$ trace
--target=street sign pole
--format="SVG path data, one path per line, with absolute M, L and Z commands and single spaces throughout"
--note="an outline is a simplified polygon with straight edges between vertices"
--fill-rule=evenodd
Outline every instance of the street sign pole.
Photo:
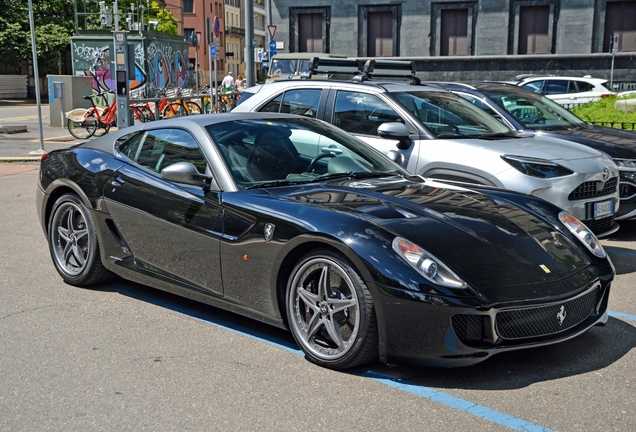
M 210 98 L 210 109 L 211 111 L 213 105 L 212 90 L 213 87 L 212 82 L 212 57 L 213 45 L 210 44 L 209 47 L 208 59 L 209 59 L 208 69 L 209 73 L 209 85 L 208 94 Z
M 215 52 L 219 43 L 220 27 L 220 22 L 218 16 L 214 16 L 214 28 L 215 38 L 214 37 Z M 218 80 L 217 61 L 217 57 L 215 54 L 214 61 L 214 98 L 217 98 L 218 92 Z M 216 112 L 218 112 L 218 103 L 216 103 L 216 108 L 217 106 Z

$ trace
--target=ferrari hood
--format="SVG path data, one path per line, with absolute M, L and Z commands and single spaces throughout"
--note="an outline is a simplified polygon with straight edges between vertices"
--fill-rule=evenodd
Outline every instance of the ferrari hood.
M 475 288 L 486 291 L 498 288 L 550 283 L 570 277 L 589 265 L 589 260 L 581 248 L 559 232 L 556 227 L 507 201 L 492 196 L 461 188 L 454 188 L 428 180 L 424 183 L 416 183 L 393 177 L 359 181 L 342 181 L 288 188 L 271 189 L 270 193 L 285 190 L 284 198 L 298 201 L 312 206 L 366 220 L 382 227 L 393 235 L 403 237 L 424 248 L 448 265 Z

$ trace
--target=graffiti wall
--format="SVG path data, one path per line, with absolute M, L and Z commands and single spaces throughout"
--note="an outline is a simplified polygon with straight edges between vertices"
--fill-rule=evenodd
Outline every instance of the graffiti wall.
M 182 38 L 145 31 L 142 37 L 128 35 L 128 44 L 134 46 L 135 58 L 135 79 L 129 82 L 129 89 L 133 92 L 140 92 L 148 97 L 154 97 L 160 89 L 179 87 L 188 87 L 190 83 L 187 66 L 188 62 L 188 46 Z M 112 44 L 112 33 L 107 34 L 74 36 L 71 42 L 71 49 L 74 75 L 89 76 L 93 79 L 93 90 L 100 92 L 116 88 L 116 83 L 110 75 L 110 61 L 109 44 Z

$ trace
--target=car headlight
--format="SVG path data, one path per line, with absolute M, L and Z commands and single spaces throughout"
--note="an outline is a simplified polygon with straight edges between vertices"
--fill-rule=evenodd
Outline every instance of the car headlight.
M 544 178 L 551 178 L 565 176 L 573 174 L 573 171 L 548 160 L 524 157 L 519 156 L 503 155 L 502 159 L 522 173 L 533 177 Z
M 636 159 L 621 159 L 615 158 L 612 160 L 616 163 L 620 170 L 631 171 L 636 171 Z
M 423 276 L 430 281 L 439 285 L 451 288 L 459 288 L 464 289 L 469 286 L 443 263 L 431 254 L 427 252 L 415 244 L 401 237 L 396 237 L 392 243 L 393 250 L 410 264 L 416 270 Z
M 558 216 L 560 220 L 574 235 L 578 237 L 587 248 L 596 256 L 600 258 L 606 258 L 606 253 L 599 241 L 589 228 L 576 218 L 565 211 L 561 211 Z

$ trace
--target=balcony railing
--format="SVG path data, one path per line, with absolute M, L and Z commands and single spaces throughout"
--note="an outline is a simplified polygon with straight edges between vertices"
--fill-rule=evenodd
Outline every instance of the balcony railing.
M 226 36 L 245 36 L 245 29 L 240 27 L 228 26 L 225 28 L 225 32 Z

